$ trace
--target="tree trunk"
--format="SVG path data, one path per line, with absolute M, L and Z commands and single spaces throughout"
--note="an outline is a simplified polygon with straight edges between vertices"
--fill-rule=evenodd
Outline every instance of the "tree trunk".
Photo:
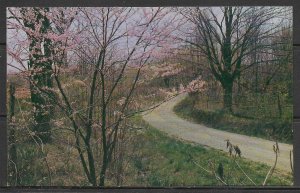
M 223 102 L 223 106 L 224 110 L 229 112 L 232 113 L 232 94 L 233 84 L 232 82 L 228 82 L 224 84 L 223 85 L 224 95 Z
M 15 115 L 15 86 L 14 84 L 10 84 L 9 94 L 10 94 L 9 113 L 9 122 L 11 125 L 9 128 L 10 132 L 9 137 L 10 148 L 9 149 L 9 154 L 11 162 L 13 162 L 12 166 L 12 176 L 13 176 L 15 180 L 15 184 L 13 185 L 19 185 L 19 177 L 17 171 L 18 164 L 17 161 L 17 151 L 15 134 L 15 130 L 14 123 L 13 119 Z
M 283 117 L 282 116 L 282 108 L 280 98 L 280 94 L 277 94 L 277 104 L 278 108 L 279 118 Z
M 39 89 L 35 88 L 34 89 L 35 85 L 30 87 L 31 95 L 31 102 L 33 103 L 34 109 L 33 115 L 34 117 L 35 123 L 33 128 L 33 132 L 34 131 L 38 141 L 40 140 L 44 143 L 50 142 L 51 134 L 50 119 L 50 109 L 47 107 L 48 105 L 44 97 L 37 93 Z
M 100 173 L 100 180 L 99 185 L 100 187 L 104 187 L 105 183 L 106 172 L 108 164 L 108 162 L 107 158 L 103 158 L 106 159 L 102 161 L 103 163 L 102 162 L 102 167 Z
M 49 99 L 53 93 L 43 94 L 39 90 L 44 87 L 53 88 L 51 74 L 52 76 L 51 46 L 51 41 L 46 38 L 42 40 L 31 35 L 32 34 L 28 34 L 30 42 L 29 51 L 31 54 L 29 61 L 28 66 L 31 71 L 30 79 L 30 83 L 31 101 L 34 107 L 33 114 L 35 123 L 33 129 L 37 141 L 41 141 L 44 143 L 51 142 L 51 128 L 50 126 L 51 114 L 53 114 L 53 107 Z M 39 33 L 44 34 L 51 28 L 49 19 L 41 13 L 40 8 L 34 8 L 34 13 L 37 21 L 33 21 L 25 19 L 24 22 L 24 26 L 32 30 L 35 30 L 35 22 L 38 23 L 39 21 L 42 25 Z M 24 14 L 24 19 L 26 16 L 26 12 L 31 11 L 24 8 L 20 11 Z M 50 8 L 44 8 L 43 11 L 48 12 Z M 42 51 L 44 48 L 44 54 Z

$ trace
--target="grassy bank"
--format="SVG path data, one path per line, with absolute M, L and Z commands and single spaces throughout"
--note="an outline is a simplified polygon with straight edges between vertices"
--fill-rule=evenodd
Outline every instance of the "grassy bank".
M 137 144 L 140 150 L 140 154 L 133 159 L 133 165 L 139 175 L 137 185 L 158 186 L 191 186 L 214 185 L 224 185 L 221 181 L 216 178 L 212 172 L 217 172 L 217 168 L 220 163 L 224 166 L 224 182 L 229 185 L 255 185 L 253 184 L 261 185 L 270 167 L 259 163 L 254 162 L 241 158 L 233 158 L 228 156 L 228 154 L 217 150 L 204 148 L 203 146 L 192 144 L 176 139 L 170 137 L 147 124 L 143 122 L 145 129 L 138 135 L 140 143 Z M 275 172 L 275 174 L 270 180 L 268 185 L 288 185 L 292 183 L 292 175 Z M 243 173 L 236 163 L 236 161 L 253 181 L 252 183 Z M 136 119 L 140 119 L 138 116 Z
M 236 158 L 230 157 L 227 153 L 212 149 L 208 149 L 196 144 L 192 144 L 176 139 L 172 138 L 144 122 L 141 117 L 134 117 L 131 122 L 142 129 L 131 131 L 133 137 L 124 154 L 123 171 L 119 176 L 123 182 L 120 186 L 156 187 L 217 185 L 225 185 L 221 181 L 217 179 L 214 173 L 218 176 L 217 168 L 221 162 L 224 168 L 223 181 L 228 185 L 261 185 L 270 167 L 260 163 L 256 163 L 242 158 Z M 68 145 L 72 140 L 70 133 L 65 133 L 62 141 L 54 141 L 50 144 L 45 144 L 43 147 L 44 154 L 34 143 L 24 143 L 18 146 L 17 150 L 20 163 L 18 173 L 21 178 L 20 185 L 33 185 L 77 186 L 90 186 L 87 180 L 82 169 L 78 155 L 75 149 Z M 267 185 L 291 185 L 293 180 L 291 173 L 282 175 L 282 172 L 275 171 L 274 175 L 269 179 Z M 114 177 L 114 166 L 110 166 L 107 176 L 106 186 L 116 186 L 116 182 Z M 252 182 L 242 173 L 244 171 L 254 181 Z M 10 176 L 11 185 L 14 185 L 14 181 L 13 176 Z M 243 170 L 243 171 L 237 166 L 236 161 Z M 10 171 L 14 170 L 10 167 Z
M 216 129 L 237 133 L 245 135 L 258 137 L 270 140 L 277 140 L 280 142 L 288 143 L 292 144 L 293 137 L 292 136 L 292 132 L 288 131 L 291 129 L 292 125 L 290 121 L 274 120 L 263 120 L 247 118 L 238 115 L 234 115 L 226 113 L 219 109 L 215 109 L 205 110 L 193 107 L 193 104 L 195 104 L 194 98 L 188 96 L 178 104 L 175 106 L 174 110 L 176 114 L 183 118 L 194 122 L 203 124 L 209 127 L 212 127 Z M 201 103 L 201 100 L 196 102 Z

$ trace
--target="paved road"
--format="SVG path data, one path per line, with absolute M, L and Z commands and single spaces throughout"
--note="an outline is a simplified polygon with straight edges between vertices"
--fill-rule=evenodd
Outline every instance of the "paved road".
M 206 146 L 221 150 L 226 151 L 226 142 L 223 140 L 229 139 L 233 144 L 237 144 L 240 148 L 242 152 L 242 156 L 248 159 L 258 162 L 262 162 L 271 166 L 274 164 L 275 155 L 273 151 L 273 145 L 275 142 L 254 137 L 247 136 L 214 129 L 207 127 L 203 125 L 190 122 L 179 117 L 173 112 L 173 107 L 187 95 L 182 94 L 165 103 L 148 113 L 143 115 L 144 120 L 154 127 L 172 136 L 180 138 L 184 140 L 197 143 Z M 277 168 L 287 172 L 291 172 L 290 166 L 289 151 L 292 150 L 292 145 L 281 143 L 279 143 L 280 154 L 278 158 Z

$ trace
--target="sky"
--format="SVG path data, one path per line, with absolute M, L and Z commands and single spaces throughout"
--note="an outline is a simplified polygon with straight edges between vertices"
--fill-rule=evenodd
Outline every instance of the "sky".
M 7 29 L 7 36 L 8 48 L 13 52 L 19 49 L 23 49 L 25 50 L 28 49 L 21 46 L 17 44 L 18 41 L 26 40 L 26 34 L 21 30 L 15 31 L 17 30 L 11 29 Z M 7 70 L 8 73 L 13 73 L 18 72 L 18 70 L 11 66 L 14 66 L 21 69 L 21 65 L 19 64 L 8 55 L 7 58 L 7 62 L 11 65 L 8 65 Z M 128 44 L 126 43 L 127 39 L 122 39 L 122 40 L 118 42 L 118 47 L 122 47 L 126 48 L 127 45 L 133 44 L 135 39 L 133 38 L 134 39 L 130 39 Z M 133 21 L 138 20 L 139 20 L 143 11 L 142 8 L 137 8 L 135 9 L 139 9 L 136 14 L 129 18 Z M 222 19 L 221 15 L 221 11 L 219 7 L 213 7 L 212 10 L 217 14 L 218 20 Z M 189 28 L 191 24 L 187 23 L 184 25 L 180 25 L 182 29 L 172 35 L 182 35 L 179 31 L 186 29 L 184 28 Z M 174 18 L 174 15 L 179 14 L 174 12 L 170 12 L 165 18 L 165 22 L 166 22 L 172 18 Z M 8 10 L 7 13 L 7 18 L 11 17 L 12 16 Z M 119 29 L 124 30 L 125 25 Z M 26 54 L 24 54 L 22 58 L 26 58 Z M 24 61 L 25 66 L 26 65 L 27 61 Z M 148 8 L 145 10 L 149 10 L 152 8 Z M 6 22 L 12 21 L 11 19 Z M 275 8 L 273 9 L 277 8 L 279 7 L 273 7 Z M 173 9 L 171 8 L 166 8 L 169 9 Z M 180 8 L 180 9 L 184 9 L 185 8 Z M 158 49 L 162 49 L 160 48 L 155 48 Z M 288 8 L 292 9 L 291 7 Z M 130 21 L 127 22 L 130 23 Z M 13 9 L 15 8 L 10 8 Z M 54 9 L 56 8 L 51 8 Z M 16 34 L 17 31 L 17 36 Z

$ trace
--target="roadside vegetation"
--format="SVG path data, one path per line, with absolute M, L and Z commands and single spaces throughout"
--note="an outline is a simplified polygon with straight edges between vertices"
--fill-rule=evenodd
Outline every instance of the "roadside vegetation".
M 151 187 L 198 186 L 231 185 L 249 185 L 247 186 L 262 185 L 270 167 L 264 164 L 250 161 L 246 159 L 232 156 L 228 153 L 194 144 L 177 139 L 171 137 L 144 122 L 140 116 L 135 116 L 130 121 L 136 126 L 130 131 L 131 139 L 126 145 L 127 149 L 122 159 L 123 167 L 120 167 L 120 163 L 114 162 L 108 170 L 107 186 L 115 187 L 117 184 L 121 186 Z M 44 153 L 32 143 L 23 144 L 17 147 L 19 160 L 19 170 L 20 184 L 24 186 L 34 184 L 41 186 L 53 185 L 58 186 L 86 186 L 90 183 L 79 174 L 83 172 L 81 168 L 79 159 L 76 155 L 76 150 L 68 144 L 71 144 L 73 140 L 69 132 L 62 134 L 66 141 L 53 141 L 53 143 L 44 145 Z M 275 169 L 273 176 L 268 180 L 266 185 L 292 185 L 293 178 L 291 173 L 284 173 Z M 122 168 L 122 173 L 119 177 L 113 174 Z M 223 167 L 223 174 L 219 173 L 218 168 L 221 163 Z M 61 135 L 61 132 L 54 132 L 54 135 Z M 10 182 L 14 182 L 13 176 L 10 176 Z M 67 154 L 67 156 L 58 156 L 61 154 Z M 247 176 L 243 173 L 246 172 Z
M 232 156 L 225 152 L 194 144 L 177 139 L 175 139 L 152 127 L 143 121 L 139 122 L 144 125 L 144 128 L 139 135 L 139 141 L 138 146 L 141 150 L 139 155 L 134 162 L 135 167 L 143 173 L 144 171 L 144 178 L 139 179 L 144 180 L 151 186 L 186 186 L 219 185 L 261 185 L 265 179 L 270 167 L 264 164 L 250 161 L 246 159 Z M 274 184 L 288 185 L 292 184 L 292 177 L 291 173 L 284 173 L 281 171 L 276 171 L 273 176 L 267 184 L 268 185 L 276 185 Z M 223 171 L 222 182 L 219 178 L 218 168 L 221 163 L 223 166 Z M 250 181 L 244 174 L 243 169 L 251 179 Z M 138 121 L 141 117 L 135 117 L 135 121 Z M 242 169 L 242 171 L 237 165 L 237 162 Z M 224 141 L 224 147 L 226 144 Z
M 175 106 L 174 110 L 177 115 L 185 119 L 217 129 L 231 132 L 251 136 L 258 137 L 274 141 L 293 144 L 292 125 L 291 117 L 285 120 L 283 119 L 270 119 L 260 118 L 264 116 L 263 112 L 261 117 L 244 117 L 238 114 L 234 114 L 228 113 L 223 111 L 219 104 L 205 101 L 205 98 L 199 97 L 188 96 Z M 209 105 L 209 109 L 205 106 Z M 291 113 L 291 107 L 289 110 Z

